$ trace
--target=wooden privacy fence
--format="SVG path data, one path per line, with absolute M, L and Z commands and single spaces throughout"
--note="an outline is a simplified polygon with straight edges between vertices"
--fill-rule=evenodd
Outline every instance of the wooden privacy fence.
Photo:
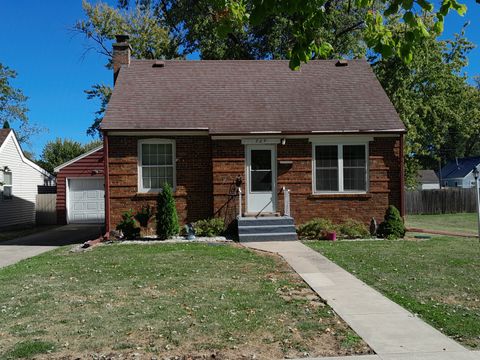
M 468 189 L 460 188 L 446 188 L 444 189 L 408 191 L 406 193 L 406 210 L 407 214 L 436 214 L 451 213 L 472 212 L 476 212 L 476 195 L 475 188 Z
M 36 194 L 36 223 L 40 225 L 56 224 L 57 220 L 56 209 L 56 194 Z

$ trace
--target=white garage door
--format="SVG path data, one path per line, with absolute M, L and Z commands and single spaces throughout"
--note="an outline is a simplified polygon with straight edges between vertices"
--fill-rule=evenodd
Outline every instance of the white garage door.
M 68 190 L 68 223 L 103 223 L 105 218 L 104 201 L 104 178 L 91 178 L 89 179 L 69 179 Z

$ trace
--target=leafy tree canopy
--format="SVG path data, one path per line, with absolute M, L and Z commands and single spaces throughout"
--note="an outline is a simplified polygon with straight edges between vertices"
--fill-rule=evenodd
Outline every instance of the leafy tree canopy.
M 0 125 L 4 128 L 10 128 L 11 124 L 15 128 L 18 141 L 22 144 L 30 144 L 29 140 L 31 136 L 39 133 L 41 129 L 30 123 L 27 115 L 28 109 L 26 105 L 27 98 L 20 89 L 14 87 L 11 82 L 16 78 L 17 74 L 15 71 L 0 63 Z
M 463 31 L 452 39 L 439 41 L 431 37 L 426 38 L 412 46 L 415 54 L 411 62 L 406 63 L 398 56 L 383 58 L 377 56 L 371 58 L 375 72 L 407 128 L 406 146 L 405 151 L 406 155 L 407 183 L 413 188 L 416 184 L 416 176 L 418 168 L 436 169 L 447 161 L 455 157 L 472 156 L 480 153 L 480 89 L 469 84 L 462 70 L 467 63 L 467 56 L 474 47 L 465 37 Z M 390 21 L 390 28 L 394 31 L 401 26 L 397 21 Z M 433 21 L 425 19 L 425 23 L 430 27 L 435 26 Z
M 365 27 L 364 39 L 368 46 L 381 55 L 387 57 L 395 54 L 406 62 L 410 62 L 413 57 L 415 43 L 423 39 L 437 36 L 443 32 L 444 19 L 452 9 L 462 16 L 466 11 L 466 6 L 455 0 L 441 0 L 439 8 L 435 9 L 433 1 L 427 0 L 354 0 L 348 2 L 348 11 L 365 11 L 362 21 Z M 333 0 L 213 0 L 221 23 L 226 33 L 235 26 L 247 24 L 256 25 L 263 23 L 269 17 L 273 15 L 285 14 L 294 18 L 293 25 L 294 42 L 289 54 L 290 66 L 294 69 L 298 68 L 302 62 L 307 62 L 313 58 L 327 58 L 334 49 L 333 45 L 329 40 L 318 35 L 318 29 L 324 27 L 335 3 Z M 392 16 L 401 17 L 402 33 L 391 31 L 386 20 Z M 424 21 L 424 13 L 431 13 L 434 17 L 434 25 L 429 28 Z
M 178 45 L 169 34 L 169 30 L 150 8 L 137 6 L 133 11 L 117 9 L 104 3 L 93 5 L 83 0 L 83 6 L 87 19 L 79 20 L 74 26 L 74 30 L 82 34 L 91 41 L 92 46 L 88 46 L 87 50 L 95 50 L 106 57 L 105 67 L 112 69 L 112 58 L 111 43 L 117 34 L 128 33 L 131 37 L 130 42 L 133 50 L 132 55 L 137 58 L 154 59 L 178 57 Z M 99 127 L 112 91 L 110 86 L 103 84 L 94 84 L 91 88 L 85 91 L 88 99 L 97 99 L 100 103 L 100 108 L 95 114 L 94 122 L 87 130 L 87 134 L 94 137 L 100 135 Z
M 37 161 L 38 165 L 53 174 L 54 168 L 102 144 L 102 141 L 93 141 L 84 145 L 76 141 L 58 138 L 55 140 L 49 142 L 45 145 L 39 160 Z

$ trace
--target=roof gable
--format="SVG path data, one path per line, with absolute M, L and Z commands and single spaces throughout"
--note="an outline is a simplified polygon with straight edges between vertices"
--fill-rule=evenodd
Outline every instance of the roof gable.
M 439 181 L 438 177 L 436 174 L 434 170 L 419 170 L 418 173 L 419 178 L 419 182 L 423 184 L 437 183 L 438 185 Z
M 53 176 L 45 170 L 25 156 L 21 147 L 17 139 L 13 130 L 9 129 L 0 129 L 0 154 L 10 140 L 12 141 L 23 163 L 33 168 L 42 174 L 50 178 L 53 178 Z
M 297 71 L 289 70 L 288 61 L 258 61 L 244 60 L 208 61 L 164 61 L 162 66 L 154 66 L 155 61 L 145 60 L 133 60 L 129 66 L 122 66 L 102 124 L 103 130 L 207 130 L 212 134 L 226 134 L 274 132 L 286 133 L 393 132 L 402 132 L 406 129 L 366 60 L 349 60 L 347 66 L 336 66 L 334 60 L 316 60 L 304 65 Z
M 455 178 L 463 178 L 472 172 L 473 168 L 480 166 L 480 157 L 469 157 L 467 158 L 463 158 L 451 161 L 444 166 L 441 170 L 441 175 L 442 179 Z
M 87 157 L 92 154 L 98 151 L 103 150 L 103 145 L 101 145 L 99 146 L 94 148 L 70 160 L 54 168 L 54 173 L 57 173 L 64 168 L 82 159 Z

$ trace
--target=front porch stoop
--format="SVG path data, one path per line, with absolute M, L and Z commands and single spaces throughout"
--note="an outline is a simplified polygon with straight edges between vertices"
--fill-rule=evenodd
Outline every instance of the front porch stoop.
M 298 240 L 293 218 L 289 216 L 269 216 L 267 217 L 242 217 L 238 218 L 238 229 L 240 242 L 252 242 L 275 241 L 287 241 Z

